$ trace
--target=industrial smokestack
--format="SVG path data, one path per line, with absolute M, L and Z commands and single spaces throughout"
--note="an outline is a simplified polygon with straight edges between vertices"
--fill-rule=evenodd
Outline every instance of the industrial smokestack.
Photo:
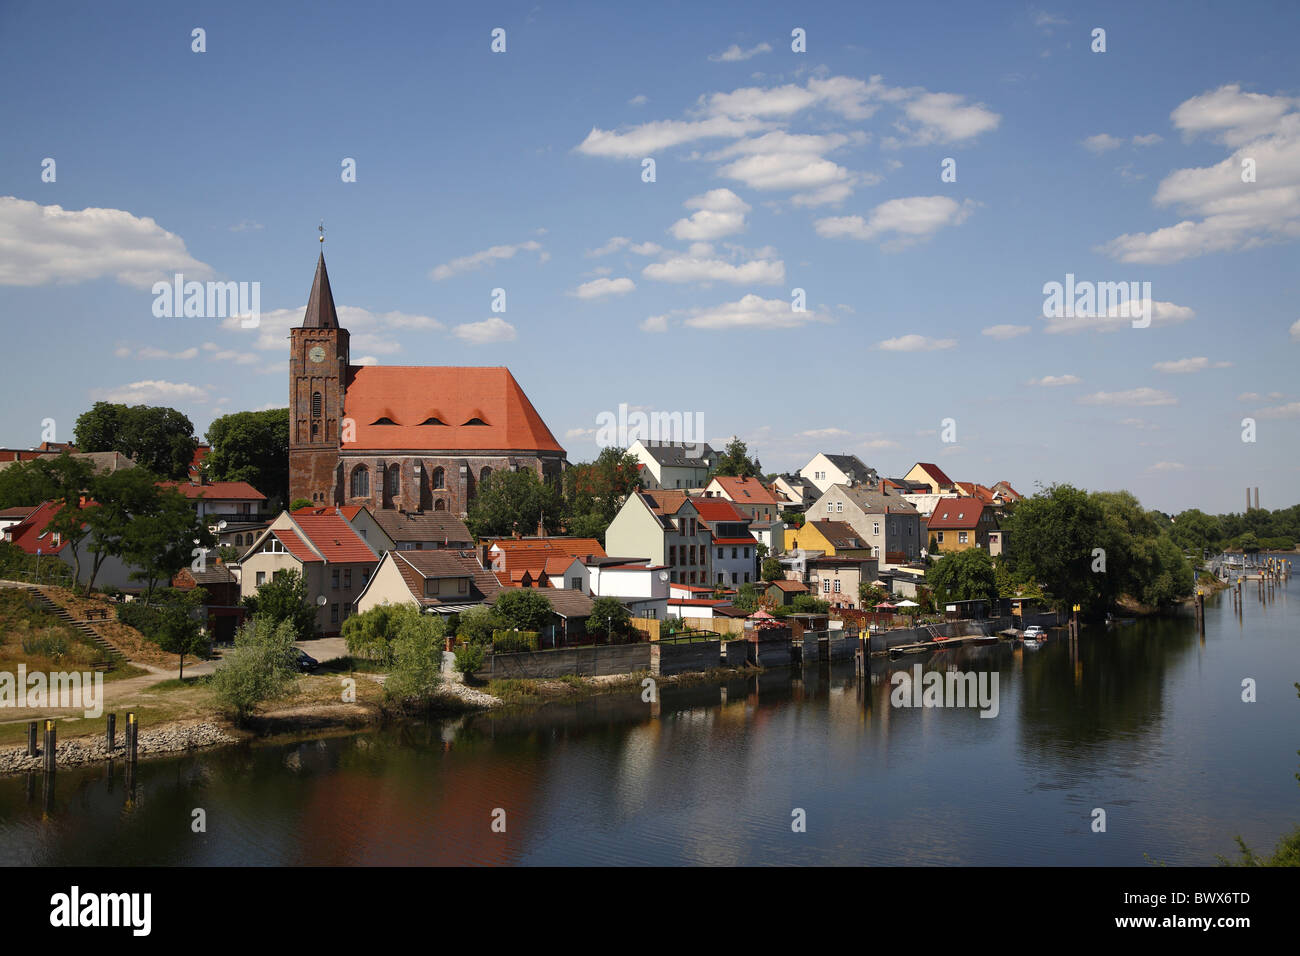
M 1259 498 L 1259 489 L 1257 485 L 1255 488 L 1255 497 L 1254 506 L 1257 511 L 1260 507 Z
M 1251 490 L 1248 485 L 1246 492 L 1246 511 L 1248 512 L 1251 508 Z

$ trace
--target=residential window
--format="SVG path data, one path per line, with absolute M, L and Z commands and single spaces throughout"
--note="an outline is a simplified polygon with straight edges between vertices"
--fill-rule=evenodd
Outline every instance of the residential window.
M 833 583 L 833 591 L 837 594 L 841 593 L 841 581 L 837 578 Z
M 570 586 L 572 590 L 581 590 L 581 577 L 572 577 Z
M 331 587 L 335 590 L 339 589 L 340 585 L 340 570 L 336 568 L 332 570 L 331 579 Z
M 668 563 L 674 566 L 677 562 L 677 549 L 676 545 L 669 545 L 669 558 Z
M 256 574 L 256 583 L 259 587 L 263 585 L 266 581 L 266 571 L 258 571 Z
M 942 544 L 944 540 L 944 531 L 938 531 L 936 535 L 936 542 Z
M 749 572 L 745 572 L 744 575 L 744 579 L 745 583 L 751 583 L 751 576 Z
M 968 533 L 962 530 L 959 534 L 959 543 L 968 543 Z
M 724 582 L 724 576 L 723 572 L 717 572 L 717 584 L 722 585 Z
M 335 624 L 339 623 L 339 604 L 331 604 L 331 623 Z
M 441 581 L 438 579 L 427 579 L 425 582 L 425 596 L 430 597 L 435 597 L 440 594 L 441 586 Z
M 731 556 L 733 560 L 737 558 L 738 554 L 738 549 L 733 546 Z
M 734 584 L 738 583 L 738 574 L 735 572 L 731 572 L 731 583 Z
M 833 503 L 828 501 L 826 505 L 826 509 L 827 513 L 833 513 Z
M 843 502 L 836 502 L 836 513 L 843 513 Z
M 724 548 L 717 548 L 717 558 L 721 560 L 724 558 Z
M 829 579 L 827 579 L 822 581 L 823 589 L 822 587 L 823 593 L 829 593 L 830 591 L 831 583 Z
M 873 536 L 879 536 L 880 532 L 880 525 L 878 521 L 873 522 Z
M 468 579 L 463 578 L 458 580 L 458 593 L 465 594 L 468 592 Z M 577 581 L 580 579 L 575 579 L 573 580 Z
M 750 557 L 750 549 L 747 547 L 745 547 L 743 557 L 747 559 Z
M 343 576 L 344 578 L 344 589 L 352 589 L 352 571 L 350 568 L 344 570 Z

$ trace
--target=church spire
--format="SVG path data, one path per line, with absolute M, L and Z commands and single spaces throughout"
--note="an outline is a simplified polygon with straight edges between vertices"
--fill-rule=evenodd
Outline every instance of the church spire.
M 338 329 L 339 325 L 322 251 L 319 258 L 302 327 L 310 328 Z

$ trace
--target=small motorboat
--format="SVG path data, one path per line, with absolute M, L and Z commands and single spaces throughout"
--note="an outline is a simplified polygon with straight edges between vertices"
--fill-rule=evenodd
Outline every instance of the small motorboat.
M 1046 632 L 1040 626 L 1031 626 L 1025 630 L 1022 638 L 1023 646 L 1027 649 L 1036 649 L 1042 646 L 1046 640 Z

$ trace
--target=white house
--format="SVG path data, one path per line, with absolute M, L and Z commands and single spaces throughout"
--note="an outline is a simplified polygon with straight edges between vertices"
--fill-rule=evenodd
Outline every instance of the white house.
M 799 475 L 812 483 L 820 493 L 824 493 L 835 485 L 853 486 L 858 484 L 875 485 L 879 480 L 876 470 L 865 465 L 857 456 L 848 454 L 834 455 L 820 453 L 815 456 L 799 471 Z
M 710 473 L 717 463 L 719 455 L 705 442 L 684 444 L 678 443 L 653 443 L 636 440 L 628 450 L 643 467 L 642 472 L 643 484 L 647 489 L 695 489 L 704 487 Z

